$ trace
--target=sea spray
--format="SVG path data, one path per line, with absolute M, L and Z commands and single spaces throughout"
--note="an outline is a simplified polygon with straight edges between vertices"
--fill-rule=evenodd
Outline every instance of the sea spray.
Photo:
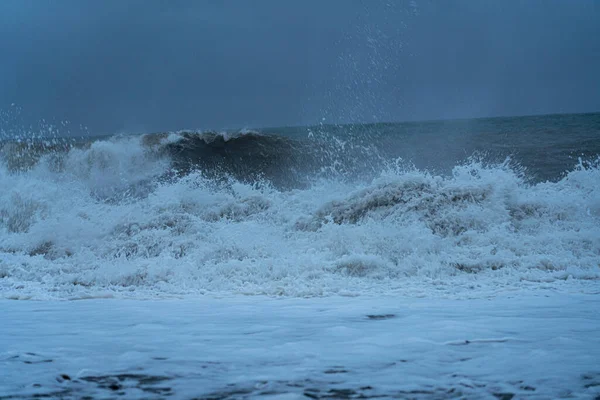
M 513 287 L 533 282 L 559 282 L 566 279 L 586 281 L 600 279 L 600 171 L 597 163 L 580 163 L 559 181 L 531 183 L 515 162 L 494 163 L 472 158 L 457 164 L 448 175 L 438 174 L 392 162 L 354 180 L 347 167 L 337 174 L 323 174 L 331 160 L 322 157 L 318 148 L 320 166 L 285 170 L 289 157 L 272 158 L 287 173 L 298 173 L 304 180 L 301 185 L 277 185 L 280 176 L 266 174 L 263 161 L 252 164 L 252 154 L 264 161 L 274 143 L 283 144 L 283 152 L 301 152 L 295 157 L 316 159 L 309 144 L 253 133 L 226 138 L 169 134 L 153 141 L 143 136 L 107 138 L 68 148 L 50 149 L 25 168 L 11 168 L 6 162 L 0 170 L 0 293 L 7 298 L 72 298 L 97 295 L 166 297 L 188 293 L 233 293 L 299 296 L 410 292 L 435 281 L 446 295 L 471 287 L 476 276 L 481 287 Z M 193 155 L 218 152 L 220 156 L 207 163 L 204 157 L 180 157 L 192 140 Z M 235 151 L 247 158 L 242 165 L 236 164 Z M 220 146 L 199 148 L 199 141 Z M 222 150 L 233 143 L 229 153 Z M 184 150 L 173 150 L 184 143 Z

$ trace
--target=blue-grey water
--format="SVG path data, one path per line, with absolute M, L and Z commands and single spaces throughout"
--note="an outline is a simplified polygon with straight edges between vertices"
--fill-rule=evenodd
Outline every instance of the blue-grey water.
M 306 128 L 284 128 L 264 129 L 265 133 L 288 135 L 292 137 L 305 137 L 307 132 L 325 132 L 341 139 L 350 137 L 357 143 L 375 146 L 385 157 L 392 158 L 400 157 L 412 163 L 419 169 L 432 169 L 447 171 L 457 163 L 477 154 L 488 161 L 498 161 L 510 156 L 518 163 L 527 169 L 529 178 L 537 181 L 558 179 L 577 164 L 579 159 L 594 160 L 600 153 L 600 113 L 577 114 L 507 117 L 456 120 L 333 126 L 329 125 Z
M 456 165 L 476 159 L 489 163 L 501 163 L 507 159 L 529 182 L 556 181 L 581 162 L 594 163 L 600 153 L 600 113 L 509 117 L 438 121 L 266 128 L 225 132 L 176 131 L 184 136 L 186 140 L 151 148 L 164 156 L 166 152 L 178 173 L 201 170 L 209 176 L 226 174 L 245 181 L 266 180 L 281 188 L 310 185 L 317 175 L 330 177 L 335 174 L 346 179 L 371 178 L 391 163 L 409 166 L 436 174 L 448 174 Z M 31 168 L 41 156 L 51 155 L 58 160 L 74 146 L 80 148 L 111 139 L 111 135 L 94 135 L 76 138 L 69 138 L 43 133 L 4 130 L 1 160 L 12 169 Z M 144 133 L 144 142 L 150 146 L 159 144 L 169 133 Z

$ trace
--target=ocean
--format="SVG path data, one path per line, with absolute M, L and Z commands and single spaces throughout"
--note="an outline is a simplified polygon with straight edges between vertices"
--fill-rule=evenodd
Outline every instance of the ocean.
M 600 113 L 463 120 L 294 127 L 218 132 L 185 131 L 76 138 L 4 131 L 0 152 L 0 294 L 0 368 L 7 380 L 0 380 L 0 399 L 9 398 L 294 398 L 598 398 L 600 394 L 600 318 L 597 313 L 600 272 Z

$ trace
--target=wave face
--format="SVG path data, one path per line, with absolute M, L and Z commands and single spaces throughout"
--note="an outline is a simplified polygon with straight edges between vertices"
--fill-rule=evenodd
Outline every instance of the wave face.
M 231 135 L 208 133 L 175 133 L 100 139 L 86 142 L 5 142 L 0 153 L 0 293 L 7 298 L 79 298 L 91 296 L 174 296 L 193 293 L 233 293 L 302 296 L 355 295 L 370 293 L 418 294 L 434 287 L 445 295 L 528 285 L 556 285 L 567 280 L 596 283 L 600 276 L 600 170 L 598 162 L 580 163 L 556 180 L 531 182 L 526 172 L 509 160 L 497 163 L 474 158 L 455 163 L 446 174 L 401 163 L 362 141 L 346 142 L 334 138 L 315 140 L 248 132 Z

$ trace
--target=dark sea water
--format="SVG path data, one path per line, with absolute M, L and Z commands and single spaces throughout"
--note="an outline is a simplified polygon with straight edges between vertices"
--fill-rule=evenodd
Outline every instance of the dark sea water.
M 174 155 L 174 165 L 186 171 L 200 166 L 210 173 L 217 169 L 234 174 L 238 178 L 255 178 L 262 174 L 274 179 L 283 186 L 290 186 L 306 177 L 301 175 L 325 169 L 335 169 L 339 172 L 354 172 L 355 176 L 376 173 L 391 160 L 435 173 L 446 174 L 456 165 L 473 157 L 490 162 L 502 162 L 509 156 L 513 163 L 525 169 L 527 178 L 532 181 L 558 180 L 581 161 L 594 162 L 600 153 L 600 113 L 574 114 L 491 118 L 437 121 L 268 128 L 244 131 L 206 132 L 201 136 L 195 131 L 182 131 L 188 140 L 165 147 Z M 13 132 L 4 135 L 3 159 L 13 168 L 30 167 L 41 155 L 69 150 L 72 146 L 85 147 L 96 141 L 110 140 L 110 136 L 93 136 L 86 138 L 72 138 L 50 137 L 34 133 Z M 167 134 L 145 135 L 145 143 L 158 144 Z M 20 143 L 15 146 L 15 137 Z
M 418 168 L 447 172 L 458 163 L 476 154 L 489 161 L 500 161 L 509 157 L 527 169 L 527 176 L 536 181 L 560 179 L 577 164 L 579 159 L 594 160 L 600 153 L 600 113 L 577 114 L 507 117 L 438 121 L 369 124 L 365 125 L 320 126 L 307 128 L 284 128 L 264 129 L 265 133 L 283 135 L 296 138 L 306 137 L 308 132 L 323 132 L 343 140 L 349 137 L 357 144 L 372 145 L 386 158 L 401 158 L 412 163 Z

